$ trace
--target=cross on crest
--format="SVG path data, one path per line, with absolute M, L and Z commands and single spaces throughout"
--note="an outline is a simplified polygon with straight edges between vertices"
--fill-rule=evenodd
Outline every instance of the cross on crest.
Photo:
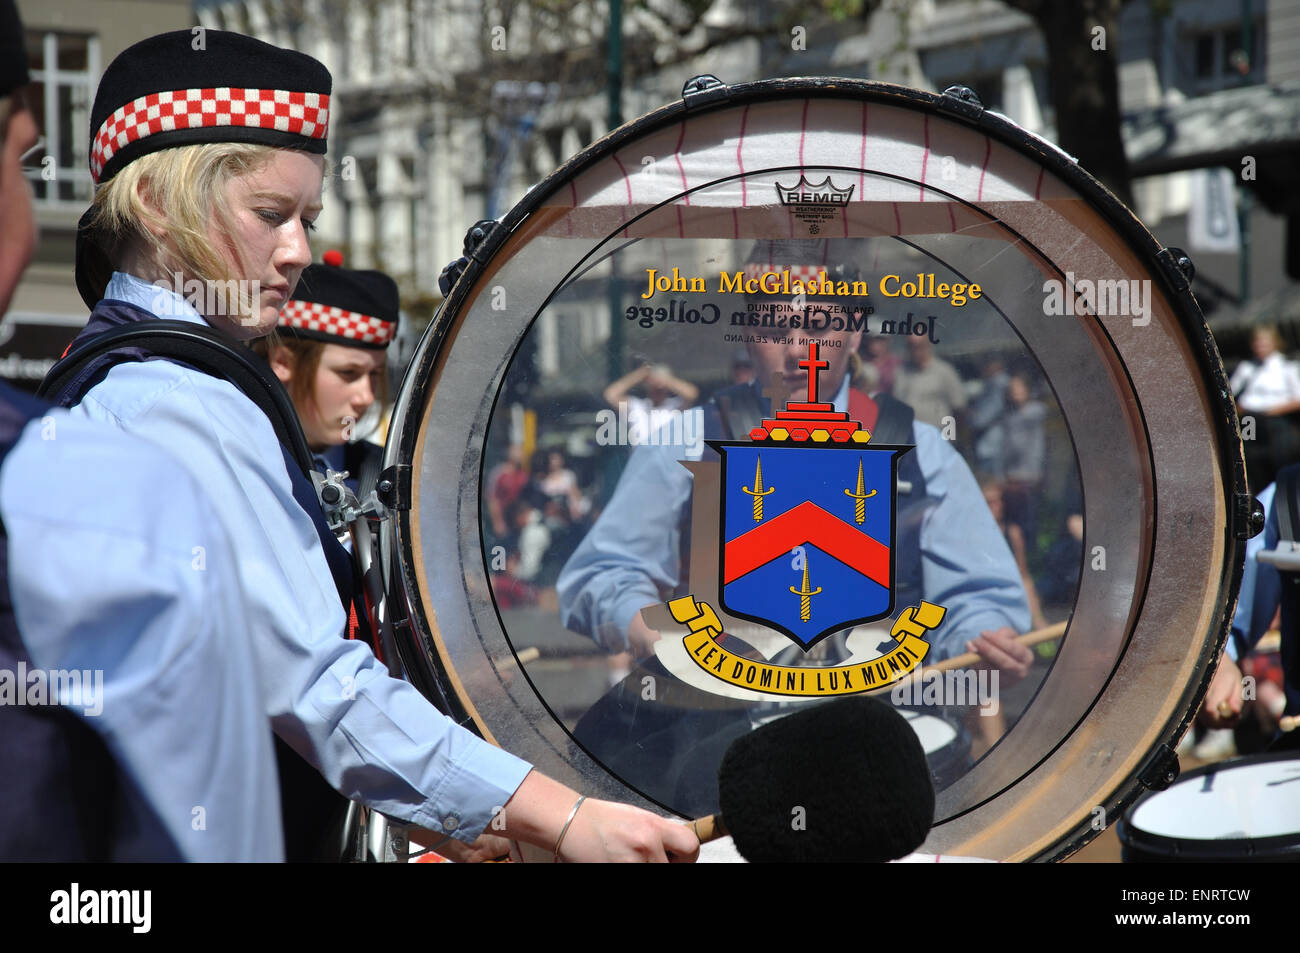
M 808 374 L 807 396 L 809 404 L 817 404 L 818 382 L 820 370 L 829 368 L 829 362 L 823 359 L 819 359 L 818 352 L 819 346 L 817 341 L 809 341 L 809 357 L 798 362 L 798 366 L 805 368 Z

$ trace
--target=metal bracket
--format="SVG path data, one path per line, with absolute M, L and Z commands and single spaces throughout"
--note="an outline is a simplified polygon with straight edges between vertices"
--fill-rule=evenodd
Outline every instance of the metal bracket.
M 365 501 L 360 501 L 344 481 L 350 474 L 346 471 L 335 471 L 330 469 L 323 475 L 313 470 L 311 476 L 329 528 L 332 532 L 339 533 L 355 520 L 365 517 L 378 521 L 387 520 L 389 513 L 376 491 L 372 491 Z
M 682 91 L 682 98 L 688 110 L 702 106 L 725 97 L 729 92 L 730 88 L 715 76 L 711 74 L 702 74 L 693 77 L 684 84 Z
M 1181 273 L 1188 283 L 1193 280 L 1196 272 L 1195 265 L 1187 252 L 1180 248 L 1170 246 L 1160 250 L 1157 254 L 1157 259 L 1164 259 Z
M 977 118 L 984 112 L 985 108 L 975 91 L 969 87 L 962 85 L 954 85 L 945 89 L 942 95 L 944 100 L 943 107 L 954 114 L 972 119 Z
M 1234 509 L 1233 518 L 1235 539 L 1250 539 L 1262 532 L 1265 524 L 1265 514 L 1259 501 L 1248 494 L 1237 494 L 1234 498 Z
M 1137 781 L 1149 790 L 1158 791 L 1168 788 L 1179 776 L 1180 766 L 1176 751 L 1167 744 L 1162 744 L 1139 773 Z
M 403 511 L 410 509 L 412 468 L 409 464 L 398 464 L 385 469 L 378 475 L 375 492 L 380 502 L 390 510 Z
M 1276 567 L 1279 571 L 1290 574 L 1300 573 L 1300 543 L 1288 540 L 1279 540 L 1277 548 L 1272 550 L 1262 550 L 1255 555 L 1259 562 Z

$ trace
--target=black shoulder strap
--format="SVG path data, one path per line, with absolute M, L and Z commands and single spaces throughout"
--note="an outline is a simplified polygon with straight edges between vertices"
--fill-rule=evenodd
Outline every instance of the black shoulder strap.
M 71 397 L 70 403 L 76 403 L 84 394 L 65 395 L 61 394 L 91 362 L 115 350 L 135 347 L 150 355 L 180 361 L 208 375 L 228 380 L 259 407 L 271 422 L 277 437 L 305 474 L 312 470 L 312 457 L 292 402 L 280 381 L 252 351 L 234 344 L 225 336 L 211 328 L 182 321 L 156 320 L 125 325 L 96 336 L 74 349 L 52 367 L 39 388 L 38 395 Z M 124 354 L 121 361 L 132 359 Z
M 1249 387 L 1262 371 L 1262 362 L 1256 365 L 1250 374 L 1233 392 L 1233 397 L 1235 401 L 1240 399 L 1241 396 Z
M 354 453 L 359 459 L 356 463 L 356 469 L 353 475 L 356 479 L 358 487 L 357 494 L 359 500 L 364 501 L 372 490 L 376 488 L 382 467 L 383 450 L 376 445 L 363 440 L 351 446 L 356 448 Z

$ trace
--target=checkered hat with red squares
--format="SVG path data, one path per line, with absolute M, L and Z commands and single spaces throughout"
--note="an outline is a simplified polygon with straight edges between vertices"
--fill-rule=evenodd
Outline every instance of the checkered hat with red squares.
M 293 50 L 282 49 L 245 35 L 197 27 L 153 36 L 128 47 L 109 64 L 100 81 L 91 113 L 89 166 L 94 182 L 103 184 L 138 157 L 168 148 L 213 143 L 251 143 L 325 154 L 332 80 L 329 71 L 314 58 Z M 94 209 L 83 215 L 77 232 L 75 276 L 81 297 L 92 309 L 102 296 L 112 272 L 108 257 L 90 228 Z
M 325 264 L 308 266 L 304 271 L 290 299 L 282 310 L 277 330 L 283 335 L 318 340 L 329 343 L 376 349 L 387 347 L 395 335 L 399 317 L 399 297 L 396 283 L 383 272 L 345 269 L 341 267 L 342 257 L 336 250 L 324 254 Z
M 791 283 L 796 280 L 807 283 L 816 280 L 823 272 L 830 281 L 853 281 L 861 278 L 864 261 L 870 261 L 871 257 L 866 241 L 861 239 L 814 239 L 766 239 L 757 241 L 751 249 L 745 264 L 746 278 L 762 279 L 765 274 L 775 276 L 768 281 L 779 281 L 782 272 L 789 271 Z M 768 295 L 760 293 L 750 296 L 755 298 L 780 297 L 780 294 Z
M 324 154 L 332 81 L 328 70 L 314 58 L 235 33 L 197 28 L 160 34 L 137 43 L 120 53 L 105 70 L 96 94 L 90 121 L 90 169 L 95 182 L 107 181 L 128 163 L 148 153 L 175 146 L 221 142 L 258 143 Z

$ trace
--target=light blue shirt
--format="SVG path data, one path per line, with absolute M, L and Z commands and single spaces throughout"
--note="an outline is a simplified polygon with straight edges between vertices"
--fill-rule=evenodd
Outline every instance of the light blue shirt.
M 28 424 L 0 470 L 0 515 L 8 532 L 10 589 L 18 628 L 35 668 L 62 673 L 61 703 L 101 735 L 120 768 L 131 777 L 187 861 L 280 861 L 285 859 L 278 782 L 269 723 L 261 708 L 262 686 L 242 601 L 230 595 L 237 590 L 235 557 L 207 498 L 180 466 L 147 442 L 53 410 Z
M 344 638 L 345 615 L 313 523 L 294 498 L 280 445 L 266 416 L 231 383 L 163 360 L 120 364 L 72 411 L 135 433 L 169 450 L 206 489 L 236 549 L 236 574 L 263 675 L 265 711 L 278 735 L 314 765 L 337 791 L 389 815 L 470 842 L 486 827 L 496 809 L 505 804 L 530 770 L 529 764 L 487 743 L 441 714 L 410 684 L 390 677 L 365 643 Z M 204 320 L 177 295 L 121 273 L 113 275 L 105 295 L 172 318 L 200 323 Z
M 670 596 L 679 583 L 682 515 L 691 500 L 692 476 L 680 461 L 701 458 L 700 442 L 679 441 L 677 445 L 645 445 L 634 450 L 607 507 L 564 567 L 557 583 L 561 620 L 570 630 L 587 635 L 613 653 L 628 649 L 627 630 L 636 612 Z M 935 427 L 914 421 L 913 438 L 930 505 L 919 529 L 923 597 L 949 610 L 934 638 L 934 662 L 964 652 L 966 642 L 983 631 L 1010 626 L 1023 633 L 1030 625 L 1028 604 L 1015 562 L 967 465 Z M 695 417 L 682 423 L 681 434 L 703 434 L 703 410 L 697 406 L 683 413 Z M 847 377 L 833 401 L 837 410 L 847 411 L 849 392 Z

